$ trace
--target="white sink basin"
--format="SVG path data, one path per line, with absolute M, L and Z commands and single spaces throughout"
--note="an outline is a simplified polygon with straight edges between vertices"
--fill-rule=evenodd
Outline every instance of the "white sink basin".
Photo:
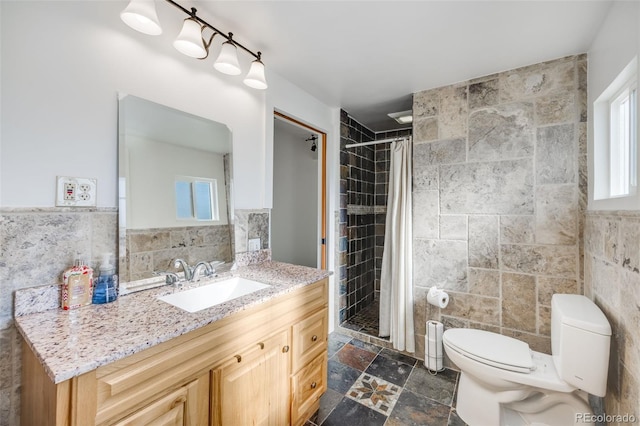
M 184 310 L 193 313 L 236 298 L 270 287 L 269 285 L 246 279 L 239 277 L 236 277 L 225 280 L 216 282 L 206 285 L 160 297 L 159 299 Z

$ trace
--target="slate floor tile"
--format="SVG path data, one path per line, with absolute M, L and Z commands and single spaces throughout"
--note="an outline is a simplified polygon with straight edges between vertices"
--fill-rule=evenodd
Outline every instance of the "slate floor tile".
M 332 389 L 327 389 L 320 399 L 320 407 L 313 415 L 309 420 L 311 422 L 316 425 L 320 425 L 329 415 L 343 398 L 344 394 L 337 392 Z
M 380 355 L 378 355 L 371 363 L 365 372 L 402 387 L 407 380 L 413 368 L 412 366 Z
M 347 343 L 352 339 L 351 337 L 335 332 L 329 334 L 328 339 L 328 357 L 330 358 L 336 353 Z
M 451 409 L 449 407 L 405 389 L 400 396 L 385 425 L 386 426 L 448 426 L 449 416 Z
M 358 378 L 360 376 L 361 372 L 344 364 L 338 362 L 333 359 L 328 361 L 328 388 L 338 392 L 344 395 L 348 391 Z
M 380 355 L 384 356 L 391 359 L 413 366 L 417 363 L 417 359 L 401 353 L 394 351 L 390 349 L 384 348 L 380 353 Z
M 357 347 L 351 344 L 346 344 L 336 354 L 334 358 L 336 360 L 343 364 L 347 365 L 360 371 L 364 371 L 366 369 L 376 356 L 376 354 Z
M 451 410 L 450 416 L 449 419 L 448 426 L 468 426 L 457 414 L 456 410 Z
M 456 384 L 458 377 L 458 372 L 450 369 L 446 369 L 434 375 L 425 368 L 419 364 L 414 368 L 405 385 L 405 388 L 410 390 L 417 394 L 425 396 L 446 405 L 451 406 L 453 401 Z
M 379 413 L 357 402 L 345 397 L 336 407 L 322 424 L 322 426 L 383 426 L 388 417 L 383 414 Z
M 374 344 L 365 342 L 361 340 L 355 338 L 349 343 L 357 347 L 368 351 L 377 354 L 383 349 L 381 347 Z

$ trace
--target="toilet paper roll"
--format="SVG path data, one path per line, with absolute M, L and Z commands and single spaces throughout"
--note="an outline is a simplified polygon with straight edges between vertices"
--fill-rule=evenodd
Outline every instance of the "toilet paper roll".
M 443 371 L 443 349 L 442 344 L 443 324 L 439 322 L 430 320 L 426 322 L 425 349 L 425 359 L 424 363 L 426 368 L 432 371 Z
M 432 305 L 436 306 L 440 308 L 444 308 L 448 305 L 449 299 L 449 295 L 445 291 L 438 289 L 434 286 L 428 291 L 427 297 L 427 302 Z

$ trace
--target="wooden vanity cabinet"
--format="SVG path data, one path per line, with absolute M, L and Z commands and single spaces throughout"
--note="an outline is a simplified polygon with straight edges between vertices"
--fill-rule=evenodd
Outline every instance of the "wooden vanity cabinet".
M 211 404 L 213 408 L 213 426 L 236 425 L 277 426 L 289 423 L 289 380 L 290 350 L 289 331 L 285 330 L 265 340 L 252 345 L 237 354 L 229 361 L 213 371 L 213 389 L 211 393 Z
M 325 279 L 242 311 L 214 323 L 59 384 L 53 384 L 26 343 L 23 347 L 23 374 L 21 423 L 25 426 L 38 425 L 75 426 L 98 425 L 131 425 L 232 426 L 248 424 L 255 425 L 300 425 L 318 409 L 320 396 L 326 391 L 327 369 L 327 310 L 328 280 Z
M 208 402 L 209 392 L 208 375 L 195 380 L 171 392 L 121 420 L 114 423 L 114 426 L 156 425 L 171 426 L 199 426 L 207 423 L 208 415 Z

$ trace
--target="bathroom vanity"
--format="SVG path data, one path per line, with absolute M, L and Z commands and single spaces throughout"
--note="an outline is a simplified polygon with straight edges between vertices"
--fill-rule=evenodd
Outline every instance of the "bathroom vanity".
M 327 372 L 328 280 L 326 271 L 267 261 L 261 264 L 240 268 L 235 274 L 270 284 L 268 288 L 195 313 L 188 313 L 161 301 L 157 297 L 170 290 L 164 287 L 128 295 L 109 305 L 96 305 L 70 312 L 54 310 L 17 317 L 16 322 L 25 340 L 23 347 L 22 425 L 132 425 L 137 424 L 188 425 L 301 425 L 319 407 L 319 399 L 326 389 Z

